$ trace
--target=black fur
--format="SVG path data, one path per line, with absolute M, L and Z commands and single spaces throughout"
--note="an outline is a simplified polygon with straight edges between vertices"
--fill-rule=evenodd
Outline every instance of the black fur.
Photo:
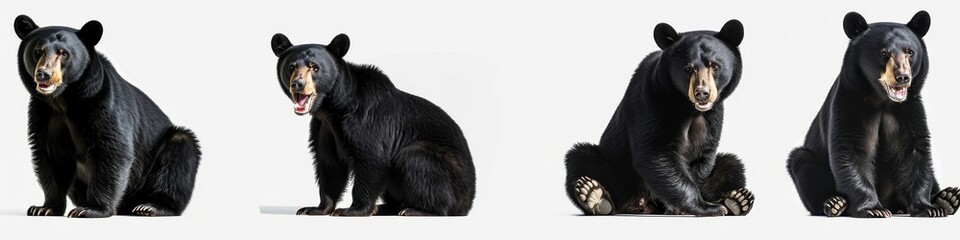
M 30 208 L 27 214 L 37 216 L 64 215 L 67 195 L 77 207 L 69 213 L 69 217 L 108 217 L 116 214 L 152 216 L 180 215 L 190 201 L 200 157 L 198 141 L 190 130 L 172 125 L 166 115 L 141 91 L 121 78 L 109 61 L 94 49 L 102 34 L 102 27 L 98 21 L 90 21 L 79 30 L 65 27 L 37 27 L 29 17 L 22 15 L 16 18 L 14 26 L 17 34 L 22 40 L 18 53 L 18 68 L 21 79 L 30 94 L 29 113 L 29 132 L 34 158 L 35 170 L 46 199 L 43 205 Z M 58 55 L 62 73 L 62 84 L 49 93 L 41 93 L 38 88 L 40 81 L 36 76 L 39 59 Z
M 744 169 L 740 160 L 734 154 L 717 154 L 723 119 L 723 101 L 736 89 L 741 73 L 741 57 L 737 47 L 743 38 L 743 28 L 738 20 L 730 20 L 720 32 L 698 31 L 679 34 L 667 24 L 661 23 L 654 30 L 655 41 L 662 50 L 648 55 L 639 65 L 619 106 L 613 116 L 598 145 L 583 143 L 576 144 L 566 155 L 566 188 L 570 199 L 586 214 L 597 214 L 578 203 L 578 190 L 575 186 L 578 179 L 585 176 L 596 180 L 608 191 L 614 204 L 614 213 L 681 213 L 702 216 L 724 215 L 729 211 L 719 203 L 722 197 L 728 193 L 745 187 Z M 712 103 L 712 108 L 702 109 L 695 107 L 695 100 L 688 96 L 692 76 L 702 71 L 712 71 L 712 77 L 716 84 L 717 97 Z
M 443 110 L 426 100 L 397 89 L 381 71 L 373 66 L 352 64 L 342 60 L 349 47 L 349 38 L 341 33 L 328 45 L 310 44 L 293 46 L 283 34 L 275 34 L 271 43 L 274 52 L 279 58 L 277 68 L 279 82 L 282 89 L 294 102 L 295 108 L 303 108 L 298 114 L 311 114 L 310 147 L 315 156 L 315 170 L 320 192 L 320 205 L 303 208 L 297 214 L 347 216 L 392 215 L 416 216 L 429 215 L 468 215 L 475 195 L 475 172 L 468 146 L 459 127 Z M 354 178 L 353 203 L 349 208 L 335 209 L 346 187 L 351 172 Z M 305 94 L 315 96 L 316 100 L 300 105 L 297 100 Z M 385 203 L 380 206 L 375 205 L 379 198 Z M 302 70 L 305 74 L 293 76 Z
M 926 47 L 922 38 L 927 32 L 930 22 L 928 13 L 920 10 L 908 24 L 890 23 L 866 23 L 862 16 L 854 12 L 847 14 L 843 25 L 850 42 L 844 57 L 843 66 L 820 111 L 808 131 L 804 145 L 795 149 L 790 153 L 787 166 L 796 186 L 802 201 L 809 212 L 814 215 L 866 217 L 890 217 L 892 213 L 903 212 L 922 217 L 944 216 L 941 206 L 934 205 L 931 200 L 939 190 L 931 165 L 930 144 L 925 112 L 920 93 L 926 77 L 929 64 Z M 903 59 L 904 65 L 888 68 L 908 86 L 905 98 L 892 95 L 881 81 L 892 59 Z M 830 213 L 831 208 L 844 210 L 839 214 Z M 844 208 L 837 207 L 838 201 Z

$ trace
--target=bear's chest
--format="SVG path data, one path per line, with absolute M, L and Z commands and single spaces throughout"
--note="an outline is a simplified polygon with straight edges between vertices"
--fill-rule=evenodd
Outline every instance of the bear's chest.
M 356 155 L 358 154 L 357 147 L 364 146 L 362 141 L 367 134 L 362 130 L 370 130 L 370 128 L 359 128 L 353 119 L 332 114 L 326 111 L 321 111 L 319 116 L 322 123 L 321 135 L 327 135 L 330 137 L 325 141 L 332 141 L 332 150 L 338 157 L 341 162 L 352 165 Z
M 67 109 L 64 104 L 53 104 L 51 105 L 55 110 L 50 116 L 47 127 L 48 139 L 55 139 L 59 143 L 73 146 L 61 146 L 61 149 L 66 149 L 68 148 L 74 150 L 78 155 L 83 153 L 82 151 L 86 148 L 83 139 L 80 134 L 82 132 L 77 123 L 77 119 L 68 115 Z
M 883 113 L 878 118 L 876 130 L 877 146 L 882 152 L 899 153 L 907 153 L 911 146 L 910 141 L 911 134 L 899 119 L 895 115 L 888 113 Z
M 88 148 L 81 134 L 82 132 L 75 117 L 70 117 L 64 106 L 60 105 L 54 105 L 55 110 L 48 121 L 47 132 L 46 138 L 48 143 L 48 148 L 56 148 L 51 150 L 64 152 L 72 157 L 76 165 L 76 169 L 77 179 L 82 181 L 89 178 L 88 170 L 86 166 L 87 162 L 86 156 L 86 152 Z
M 704 149 L 707 139 L 709 125 L 707 124 L 707 120 L 701 115 L 689 119 L 682 124 L 680 129 L 679 136 L 677 140 L 677 152 L 682 156 L 689 161 L 691 161 L 699 157 Z

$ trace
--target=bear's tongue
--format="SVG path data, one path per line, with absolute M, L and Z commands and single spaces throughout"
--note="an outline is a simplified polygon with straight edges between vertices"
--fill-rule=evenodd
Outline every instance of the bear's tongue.
M 297 93 L 294 95 L 296 102 L 295 109 L 294 109 L 297 114 L 305 114 L 307 111 L 308 105 L 310 100 L 310 96 Z
M 907 95 L 907 87 L 903 86 L 899 87 L 892 87 L 894 97 L 898 98 L 899 99 L 905 99 Z
M 296 96 L 297 104 L 301 107 L 305 107 L 309 99 L 309 96 L 301 94 L 296 94 Z

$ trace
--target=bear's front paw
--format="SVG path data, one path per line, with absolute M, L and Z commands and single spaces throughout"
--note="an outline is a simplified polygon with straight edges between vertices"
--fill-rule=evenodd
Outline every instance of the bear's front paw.
M 40 206 L 31 206 L 28 210 L 27 215 L 30 216 L 62 216 L 64 210 L 62 210 L 62 209 L 58 211 L 53 208 L 46 207 Z
M 745 188 L 741 188 L 730 192 L 725 196 L 721 202 L 729 211 L 730 215 L 739 216 L 747 215 L 752 209 L 753 204 L 755 199 L 753 193 Z
M 72 210 L 68 213 L 67 217 L 72 218 L 104 218 L 114 215 L 106 211 L 83 207 L 77 207 Z
M 329 215 L 333 212 L 333 208 L 331 207 L 303 207 L 297 211 L 296 215 Z
M 934 207 L 928 207 L 926 208 L 921 208 L 916 210 L 912 210 L 910 213 L 911 218 L 912 217 L 924 217 L 933 218 L 942 217 L 946 217 L 949 215 L 946 209 Z
M 875 208 L 869 208 L 857 211 L 852 212 L 850 216 L 857 218 L 889 218 L 893 216 L 892 212 L 886 209 L 881 207 Z
M 727 215 L 728 211 L 726 207 L 718 204 L 706 203 L 704 206 L 694 212 L 694 215 L 700 217 L 705 217 L 722 216 Z
M 131 211 L 131 214 L 135 216 L 151 216 L 149 217 L 158 216 L 175 216 L 179 214 L 161 207 L 161 206 L 149 203 L 146 203 L 135 206 Z
M 941 191 L 934 197 L 933 202 L 941 208 L 945 209 L 948 215 L 952 215 L 956 213 L 960 207 L 960 192 L 960 188 L 954 187 L 949 187 Z
M 367 210 L 363 210 L 350 208 L 338 208 L 331 213 L 330 216 L 364 216 L 362 217 L 370 216 L 374 215 L 376 213 L 376 209 Z

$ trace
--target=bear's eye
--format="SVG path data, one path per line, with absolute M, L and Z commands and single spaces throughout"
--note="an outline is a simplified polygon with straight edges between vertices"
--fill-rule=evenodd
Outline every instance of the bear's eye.
M 69 53 L 62 49 L 60 51 L 59 49 L 60 56 L 61 54 L 61 57 L 65 58 L 69 57 Z
M 42 49 L 36 49 L 34 52 L 35 56 L 38 57 L 42 56 L 44 52 Z
M 885 57 L 884 58 L 889 56 L 889 52 L 884 50 L 885 51 L 881 51 L 880 54 L 881 57 Z
M 911 49 L 907 48 L 905 52 L 910 55 L 913 55 L 914 53 L 915 52 Z
M 289 70 L 293 71 L 295 69 L 295 65 L 290 65 L 289 68 Z
M 314 72 L 318 72 L 319 70 L 318 66 L 314 65 L 313 67 L 312 65 L 312 71 Z
M 712 64 L 711 67 L 713 71 L 719 71 L 720 67 L 718 64 Z
M 690 66 L 686 66 L 683 68 L 684 72 L 690 73 L 693 72 L 693 68 Z

